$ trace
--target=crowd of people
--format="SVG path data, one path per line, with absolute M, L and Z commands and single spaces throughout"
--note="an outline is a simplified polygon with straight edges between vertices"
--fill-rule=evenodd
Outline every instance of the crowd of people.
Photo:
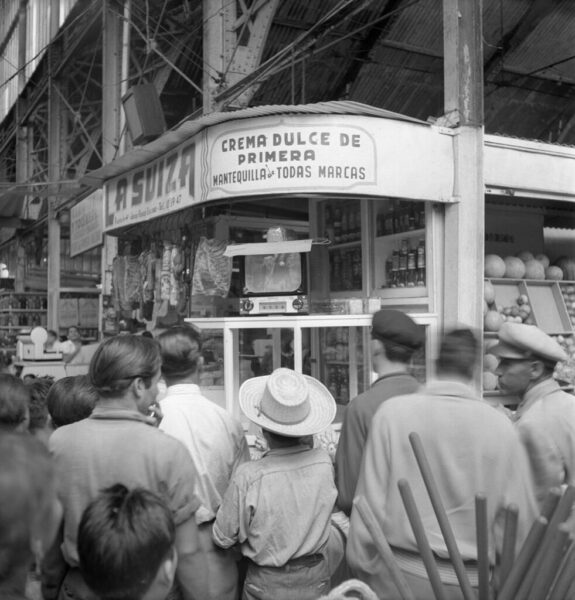
M 330 391 L 317 379 L 285 367 L 246 380 L 239 389 L 239 405 L 244 415 L 262 430 L 268 449 L 261 458 L 252 461 L 241 421 L 203 396 L 199 384 L 203 343 L 199 331 L 188 325 L 171 326 L 156 338 L 128 333 L 107 339 L 96 349 L 87 375 L 53 380 L 0 374 L 0 599 L 23 600 L 33 571 L 39 575 L 43 600 L 315 600 L 321 598 L 399 598 L 395 579 L 379 550 L 383 538 L 415 599 L 435 597 L 399 489 L 402 481 L 409 482 L 448 600 L 464 598 L 410 444 L 411 434 L 418 434 L 437 482 L 471 586 L 479 585 L 474 500 L 478 492 L 486 496 L 490 563 L 493 569 L 502 550 L 505 509 L 512 504 L 518 508 L 516 547 L 520 547 L 550 488 L 575 484 L 575 397 L 561 390 L 552 375 L 555 364 L 565 358 L 561 346 L 535 326 L 506 322 L 492 351 L 499 359 L 500 388 L 518 396 L 519 407 L 513 414 L 485 403 L 473 387 L 482 350 L 477 334 L 464 327 L 443 334 L 433 378 L 422 386 L 410 373 L 410 360 L 425 341 L 422 328 L 400 310 L 381 310 L 373 315 L 370 348 L 376 380 L 367 391 L 351 401 L 344 418 L 334 463 L 324 448 L 314 447 L 314 436 L 329 428 L 337 411 Z

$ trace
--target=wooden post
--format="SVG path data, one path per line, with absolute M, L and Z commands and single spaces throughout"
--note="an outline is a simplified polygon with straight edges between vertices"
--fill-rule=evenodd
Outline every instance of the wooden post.
M 445 206 L 444 289 L 443 319 L 446 327 L 465 325 L 481 329 L 483 314 L 483 270 L 485 213 L 483 167 L 483 99 L 482 4 L 481 0 L 470 2 L 466 0 L 443 0 L 444 34 L 444 96 L 445 120 L 456 125 L 454 140 L 455 148 L 455 166 L 454 203 Z
M 51 0 L 50 21 L 50 37 L 52 41 L 49 50 L 48 61 L 49 65 L 48 102 L 48 176 L 49 186 L 53 186 L 57 190 L 57 184 L 62 178 L 61 174 L 63 137 L 62 101 L 57 87 L 61 82 L 52 76 L 60 56 L 60 43 L 54 40 L 59 29 L 59 0 Z M 56 217 L 56 211 L 59 201 L 57 193 L 48 197 L 48 246 L 47 269 L 47 328 L 58 330 L 59 313 L 60 277 L 60 225 Z

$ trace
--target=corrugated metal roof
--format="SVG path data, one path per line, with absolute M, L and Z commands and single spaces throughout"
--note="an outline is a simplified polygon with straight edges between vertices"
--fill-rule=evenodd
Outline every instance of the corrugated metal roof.
M 85 185 L 99 187 L 108 179 L 112 178 L 143 165 L 163 155 L 181 143 L 208 127 L 230 121 L 249 118 L 280 114 L 341 114 L 369 116 L 406 121 L 429 126 L 426 122 L 410 117 L 382 109 L 356 102 L 346 101 L 337 101 L 302 105 L 280 105 L 258 106 L 232 112 L 220 113 L 213 113 L 194 120 L 185 121 L 173 130 L 166 133 L 150 143 L 133 149 L 111 163 L 99 169 L 89 172 L 81 179 L 81 183 Z

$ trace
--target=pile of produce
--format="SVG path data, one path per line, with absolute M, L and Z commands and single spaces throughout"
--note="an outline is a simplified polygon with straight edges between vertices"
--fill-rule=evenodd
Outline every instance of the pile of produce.
M 575 258 L 563 256 L 558 258 L 551 266 L 550 259 L 544 254 L 539 254 L 535 256 L 530 251 L 523 251 L 514 256 L 501 257 L 495 254 L 489 254 L 485 256 L 485 277 L 490 278 L 528 279 L 533 280 L 560 280 L 575 281 Z
M 554 373 L 554 377 L 560 382 L 571 386 L 575 384 L 575 336 L 571 335 L 559 335 L 555 337 L 556 341 L 562 346 L 568 356 L 568 360 L 557 364 Z
M 527 295 L 523 294 L 519 295 L 513 304 L 506 306 L 502 306 L 496 302 L 495 291 L 494 286 L 488 281 L 484 281 L 484 325 L 485 331 L 492 332 L 497 332 L 503 323 L 507 321 L 512 322 L 532 324 L 533 323 L 530 304 Z

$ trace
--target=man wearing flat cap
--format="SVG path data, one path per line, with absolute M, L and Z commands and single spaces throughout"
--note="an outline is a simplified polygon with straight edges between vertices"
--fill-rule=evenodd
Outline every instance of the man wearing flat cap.
M 382 403 L 392 397 L 415 392 L 419 387 L 419 382 L 407 371 L 413 355 L 424 343 L 424 329 L 401 311 L 384 309 L 375 313 L 372 320 L 371 345 L 372 367 L 378 378 L 369 389 L 355 398 L 348 406 L 343 421 L 335 459 L 336 467 L 336 482 L 338 490 L 338 507 L 347 514 L 351 513 L 364 448 L 372 418 Z
M 556 341 L 536 326 L 516 323 L 504 323 L 498 332 L 499 342 L 489 351 L 501 360 L 496 371 L 499 378 L 499 388 L 506 393 L 517 395 L 521 401 L 514 417 L 518 431 L 527 450 L 539 501 L 543 501 L 549 489 L 564 484 L 575 484 L 575 397 L 561 389 L 553 374 L 557 362 L 567 360 L 567 355 Z

